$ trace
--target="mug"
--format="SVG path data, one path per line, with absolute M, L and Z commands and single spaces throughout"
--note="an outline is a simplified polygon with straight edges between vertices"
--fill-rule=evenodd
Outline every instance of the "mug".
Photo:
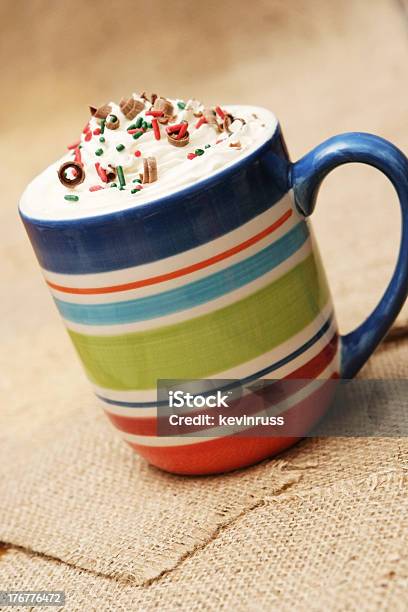
M 222 472 L 250 465 L 287 448 L 299 438 L 294 436 L 270 437 L 228 435 L 211 437 L 157 436 L 157 380 L 162 379 L 231 379 L 243 381 L 262 379 L 292 379 L 328 380 L 353 377 L 370 356 L 395 319 L 406 298 L 408 285 L 408 159 L 395 146 L 376 136 L 363 133 L 349 133 L 329 139 L 295 163 L 291 163 L 279 123 L 269 140 L 230 166 L 180 191 L 133 208 L 77 220 L 50 221 L 31 218 L 19 211 L 46 280 L 88 376 L 108 416 L 125 441 L 152 464 L 170 472 L 182 474 L 205 474 Z M 391 280 L 377 307 L 359 327 L 345 336 L 339 336 L 327 282 L 308 219 L 314 208 L 319 188 L 326 175 L 338 166 L 352 161 L 375 166 L 391 180 L 397 192 L 402 212 L 402 237 L 397 265 Z M 304 432 L 328 409 L 329 397 L 316 385 L 300 399 L 287 402 L 293 417 L 310 414 L 303 422 Z

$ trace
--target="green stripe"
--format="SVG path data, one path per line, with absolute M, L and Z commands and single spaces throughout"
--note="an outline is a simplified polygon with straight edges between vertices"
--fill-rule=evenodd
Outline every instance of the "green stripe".
M 281 277 L 262 289 L 239 301 L 213 312 L 176 324 L 150 330 L 111 336 L 90 336 L 69 331 L 71 337 L 90 379 L 99 386 L 116 390 L 151 389 L 155 387 L 159 378 L 180 379 L 205 378 L 244 363 L 278 346 L 300 331 L 312 321 L 327 302 L 329 293 L 320 263 L 312 253 L 305 260 Z

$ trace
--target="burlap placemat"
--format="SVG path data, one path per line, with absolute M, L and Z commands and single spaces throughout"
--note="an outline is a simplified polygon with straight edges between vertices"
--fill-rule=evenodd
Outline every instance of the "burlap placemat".
M 242 514 L 290 487 L 299 491 L 331 484 L 398 464 L 408 456 L 408 442 L 397 438 L 377 439 L 309 439 L 276 458 L 249 469 L 218 477 L 185 478 L 168 475 L 148 466 L 120 441 L 89 396 L 85 403 L 79 395 L 77 405 L 39 428 L 37 423 L 27 426 L 27 412 L 20 417 L 25 429 L 19 429 L 17 414 L 7 435 L 7 422 L 3 425 L 0 455 L 0 540 L 42 553 L 96 573 L 142 584 L 175 567 L 182 558 L 209 542 L 221 527 L 231 524 Z M 398 343 L 378 352 L 366 370 L 370 377 L 405 378 L 408 372 L 408 343 Z
M 206 546 L 187 558 L 173 571 L 159 577 L 145 588 L 91 574 L 50 559 L 12 549 L 0 557 L 0 583 L 3 589 L 62 590 L 66 592 L 66 610 L 189 610 L 235 610 L 239 611 L 274 610 L 283 612 L 297 610 L 396 610 L 406 610 L 408 579 L 408 498 L 407 494 L 408 474 L 406 470 L 395 468 L 385 472 L 375 473 L 368 477 L 350 480 L 294 495 L 289 492 L 278 497 L 266 496 L 263 503 L 217 534 Z

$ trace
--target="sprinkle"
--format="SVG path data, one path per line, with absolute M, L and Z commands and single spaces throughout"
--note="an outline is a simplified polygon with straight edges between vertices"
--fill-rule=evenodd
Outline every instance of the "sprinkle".
M 75 162 L 79 163 L 77 164 L 82 164 L 81 153 L 79 148 L 80 147 L 76 148 L 74 152 L 74 156 Z
M 103 188 L 102 186 L 98 185 L 92 185 L 94 186 L 90 186 L 89 189 L 90 192 L 94 192 L 100 190 L 104 189 Z
M 143 129 L 141 128 L 137 128 L 133 129 L 128 129 L 128 134 L 132 135 L 138 133 L 144 133 Z
M 207 119 L 203 116 L 198 120 L 198 121 L 195 126 L 196 129 L 199 129 L 203 124 L 208 123 Z
M 101 124 L 101 132 L 99 133 L 103 134 L 105 129 L 105 127 L 106 119 L 102 119 L 100 126 Z
M 138 186 L 132 189 L 131 188 L 131 193 L 134 194 L 138 192 L 142 189 L 143 189 L 142 185 L 138 185 Z
M 116 147 L 116 150 L 119 152 L 123 151 L 125 148 L 126 147 L 122 144 L 118 144 Z
M 133 134 L 133 139 L 135 139 L 135 140 L 139 138 L 139 137 L 143 135 L 144 132 L 142 131 L 138 131 L 137 133 Z
M 111 183 L 110 185 L 111 189 L 113 187 L 117 187 L 117 184 L 115 183 Z
M 152 123 L 150 122 L 148 123 L 147 124 L 147 128 L 152 129 Z
M 185 135 L 187 131 L 188 126 L 188 122 L 187 121 L 183 121 L 180 129 L 177 136 L 177 140 L 181 140 Z
M 143 122 L 143 118 L 141 117 L 139 117 L 136 122 L 135 125 L 136 128 L 140 128 L 142 126 Z
M 210 144 L 206 144 L 204 148 L 207 149 L 211 147 L 211 145 Z
M 105 138 L 106 137 L 102 136 L 99 138 L 99 142 L 103 143 L 105 142 Z
M 122 166 L 118 165 L 117 168 L 117 174 L 120 186 L 120 189 L 123 189 L 126 184 Z
M 160 140 L 161 136 L 160 133 L 160 129 L 159 127 L 157 118 L 156 118 L 152 120 L 152 123 L 154 135 L 156 140 Z
M 75 202 L 79 200 L 79 196 L 75 195 L 65 195 L 64 198 L 65 200 L 70 201 L 75 201 Z
M 135 157 L 139 157 L 141 156 L 141 152 L 140 150 L 136 150 L 134 153 Z
M 215 109 L 216 112 L 222 120 L 223 119 L 225 118 L 225 112 L 218 106 L 216 106 Z
M 90 141 L 92 138 L 92 133 L 93 132 L 90 131 L 86 132 L 85 137 L 85 141 Z
M 103 149 L 99 148 L 95 151 L 95 155 L 100 156 L 104 153 Z
M 186 106 L 186 103 L 184 102 L 177 102 L 177 105 L 180 110 L 184 110 Z
M 95 135 L 99 135 L 101 133 L 101 129 L 99 128 L 97 128 L 93 130 L 93 134 Z
M 80 141 L 78 141 L 76 142 L 71 144 L 67 146 L 68 150 L 72 150 L 78 148 L 78 147 L 80 143 Z
M 97 173 L 103 182 L 108 182 L 106 171 L 102 168 L 99 162 L 94 164 L 96 165 L 95 166 Z
M 195 155 L 200 156 L 204 154 L 204 150 L 202 149 L 196 149 L 195 151 Z
M 82 131 L 82 132 L 86 134 L 86 133 L 90 131 L 89 122 L 87 122 Z
M 133 179 L 133 181 L 131 182 L 136 183 L 140 183 L 142 182 L 141 179 Z
M 188 159 L 190 160 L 194 159 L 197 155 L 194 153 L 189 153 L 187 156 Z
M 146 116 L 152 116 L 156 118 L 159 117 L 161 117 L 165 114 L 163 113 L 165 112 L 161 111 L 150 110 L 145 113 Z
M 180 130 L 182 126 L 182 123 L 177 123 L 179 124 L 176 124 L 166 127 L 166 130 L 167 134 L 171 134 Z
M 143 121 L 142 125 L 143 129 L 146 129 L 144 130 L 148 129 L 149 125 L 148 122 L 144 121 Z

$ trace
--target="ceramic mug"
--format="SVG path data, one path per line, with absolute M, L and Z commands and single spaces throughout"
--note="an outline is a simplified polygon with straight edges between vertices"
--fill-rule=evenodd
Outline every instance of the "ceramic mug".
M 44 275 L 87 374 L 111 421 L 130 445 L 154 465 L 174 473 L 199 474 L 220 472 L 246 466 L 281 451 L 297 441 L 294 437 L 225 436 L 210 438 L 157 436 L 157 379 L 316 379 L 351 378 L 361 368 L 390 327 L 407 297 L 408 277 L 408 161 L 404 154 L 389 142 L 369 134 L 351 133 L 331 138 L 294 164 L 290 161 L 279 124 L 270 139 L 240 161 L 195 184 L 163 198 L 119 212 L 70 221 L 39 221 L 20 213 Z M 402 239 L 396 270 L 378 306 L 355 331 L 339 337 L 328 286 L 307 218 L 312 213 L 322 180 L 334 167 L 351 162 L 366 163 L 379 169 L 391 180 L 398 194 L 402 215 Z M 293 416 L 305 414 L 305 406 L 312 410 L 304 423 L 305 431 L 327 409 L 328 399 L 318 388 L 290 407 Z

